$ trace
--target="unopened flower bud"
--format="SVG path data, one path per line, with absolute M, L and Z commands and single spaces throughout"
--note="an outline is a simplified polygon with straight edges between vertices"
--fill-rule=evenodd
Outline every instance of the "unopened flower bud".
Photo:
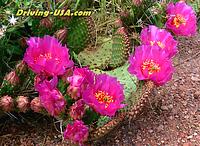
M 85 104 L 83 100 L 84 99 L 81 99 L 79 100 L 73 104 L 70 108 L 70 115 L 74 120 L 78 120 L 79 119 L 80 120 L 83 116 L 85 112 Z
M 42 109 L 42 107 L 39 97 L 35 97 L 31 102 L 30 104 L 31 108 L 34 112 L 40 112 Z
M 55 32 L 55 34 L 54 34 L 57 39 L 62 42 L 66 39 L 67 34 L 67 30 L 68 29 L 64 28 L 62 29 L 61 29 Z
M 122 11 L 119 13 L 121 17 L 125 17 L 125 18 L 129 16 L 129 12 L 127 11 Z
M 28 69 L 26 63 L 24 61 L 20 61 L 16 66 L 16 71 L 17 73 L 22 74 L 26 73 Z
M 118 28 L 123 26 L 123 23 L 121 19 L 119 18 L 120 19 L 116 19 L 115 23 L 115 27 Z
M 65 83 L 69 83 L 68 79 L 67 81 L 68 77 L 69 77 L 73 75 L 73 68 L 68 68 L 70 69 L 67 69 L 65 73 L 63 73 L 65 74 L 61 76 L 62 81 Z
M 40 26 L 47 28 L 51 28 L 52 26 L 52 20 L 51 22 L 50 18 L 46 17 L 48 18 L 42 18 L 44 19 L 40 20 Z
M 19 40 L 20 42 L 20 46 L 23 48 L 27 48 L 28 47 L 27 42 L 28 37 L 27 39 L 27 37 L 23 37 Z
M 11 72 L 7 74 L 4 78 L 4 80 L 11 84 L 12 85 L 16 86 L 19 82 L 20 81 L 18 75 L 17 76 L 16 71 L 11 71 Z
M 11 97 L 7 95 L 0 98 L 0 105 L 3 110 L 7 112 L 11 111 L 14 105 L 14 101 L 13 101 L 12 97 Z
M 140 6 L 142 4 L 143 0 L 132 0 L 132 1 L 135 6 Z
M 29 106 L 29 102 L 28 97 L 23 96 L 19 96 L 16 101 L 17 102 L 17 106 L 21 112 L 26 112 L 28 110 Z

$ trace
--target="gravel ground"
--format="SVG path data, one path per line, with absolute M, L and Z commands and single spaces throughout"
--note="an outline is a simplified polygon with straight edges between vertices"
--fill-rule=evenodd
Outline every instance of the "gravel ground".
M 196 46 L 192 43 L 182 48 L 180 46 L 180 52 L 174 60 L 176 68 L 176 71 L 173 77 L 173 80 L 166 85 L 155 89 L 151 96 L 156 98 L 156 102 L 149 101 L 151 106 L 146 109 L 137 120 L 124 123 L 123 125 L 114 131 L 104 139 L 90 145 L 97 146 L 167 146 L 200 146 L 200 89 L 199 91 L 200 83 L 200 54 L 199 56 L 200 48 L 200 40 L 198 35 L 195 42 Z M 71 145 L 66 142 L 61 142 L 62 136 L 53 128 L 54 126 L 52 120 L 44 116 L 34 123 L 25 124 L 19 123 L 15 123 L 17 121 L 6 118 L 3 125 L 1 121 L 0 138 L 0 145 L 65 145 Z

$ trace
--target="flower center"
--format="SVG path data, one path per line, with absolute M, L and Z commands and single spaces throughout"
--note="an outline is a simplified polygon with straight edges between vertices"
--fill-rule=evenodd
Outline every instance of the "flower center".
M 176 26 L 177 29 L 181 24 L 186 25 L 186 21 L 184 17 L 182 15 L 178 14 L 174 17 L 174 18 L 172 22 L 172 24 Z
M 104 103 L 105 104 L 105 108 L 107 108 L 110 103 L 114 102 L 113 97 L 114 96 L 110 96 L 107 92 L 101 91 L 99 91 L 95 93 L 95 96 L 99 103 Z
M 165 46 L 161 41 L 156 41 L 158 42 L 153 41 L 150 41 L 150 45 L 153 46 L 156 42 L 158 46 L 163 49 Z
M 148 72 L 148 75 L 153 75 L 151 74 L 156 73 L 160 71 L 160 67 L 159 64 L 156 63 L 152 60 L 146 60 L 146 62 L 145 60 L 141 66 L 142 71 L 146 70 L 147 68 Z

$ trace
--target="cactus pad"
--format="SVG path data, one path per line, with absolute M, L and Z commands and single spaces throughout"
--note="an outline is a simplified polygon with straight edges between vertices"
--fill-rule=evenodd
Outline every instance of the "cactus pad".
M 94 69 L 103 69 L 107 68 L 108 65 L 111 57 L 112 51 L 111 53 L 112 41 L 110 38 L 104 38 L 103 40 L 103 44 L 96 48 L 92 48 L 86 49 L 83 51 L 79 53 L 78 58 L 83 66 L 89 66 L 89 68 Z
M 119 66 L 124 64 L 127 60 L 129 56 L 130 46 L 129 38 L 128 37 L 123 27 L 122 27 L 118 29 L 117 33 L 113 36 L 112 41 L 113 39 L 112 50 L 112 55 L 109 66 L 113 68 L 115 68 Z
M 78 54 L 79 52 L 83 51 L 84 48 L 88 46 L 89 43 L 91 43 L 94 37 L 93 33 L 94 31 L 94 24 L 92 20 L 92 18 L 88 17 L 87 18 L 73 17 L 69 23 L 68 26 L 68 32 L 66 42 L 69 48 L 74 51 L 74 52 Z

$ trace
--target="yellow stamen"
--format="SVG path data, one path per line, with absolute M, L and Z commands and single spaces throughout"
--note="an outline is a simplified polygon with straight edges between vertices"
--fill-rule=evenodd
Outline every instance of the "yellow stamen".
M 114 102 L 113 97 L 114 96 L 110 96 L 107 92 L 101 91 L 99 91 L 95 93 L 95 96 L 99 103 L 104 103 L 105 104 L 105 108 L 107 108 L 108 107 L 110 103 Z
M 180 27 L 181 24 L 186 25 L 186 21 L 184 17 L 182 15 L 178 14 L 174 17 L 172 24 L 176 26 L 176 28 Z
M 151 74 L 156 73 L 160 71 L 160 67 L 159 64 L 156 63 L 152 60 L 146 60 L 146 62 L 145 60 L 141 66 L 142 71 L 145 71 L 143 70 L 148 69 L 148 75 L 153 75 Z

